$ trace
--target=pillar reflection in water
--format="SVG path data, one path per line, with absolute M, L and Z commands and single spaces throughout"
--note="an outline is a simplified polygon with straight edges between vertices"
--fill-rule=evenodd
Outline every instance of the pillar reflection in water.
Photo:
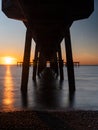
M 68 93 L 68 86 L 67 88 L 68 84 L 63 81 L 59 80 L 55 78 L 54 73 L 52 73 L 51 69 L 47 67 L 42 73 L 40 79 L 36 79 L 38 80 L 35 82 L 33 82 L 33 85 L 32 90 L 33 88 L 32 95 L 32 102 L 30 102 L 28 99 L 28 105 L 29 107 L 30 103 L 32 104 L 31 107 L 33 106 L 33 107 L 37 109 L 48 110 L 66 110 L 66 108 L 72 109 L 73 107 L 74 109 L 74 98 L 75 92 L 73 93 Z M 25 102 L 26 104 L 27 100 L 25 96 L 24 97 Z
M 27 108 L 28 106 L 28 93 L 26 92 L 21 92 L 21 100 L 22 106 L 23 108 Z
M 69 104 L 69 108 L 74 108 L 75 102 L 75 92 L 69 92 L 69 102 L 68 100 Z
M 10 110 L 8 109 L 13 110 L 14 106 L 14 92 L 13 94 L 14 87 L 13 89 L 14 85 L 12 78 L 11 71 L 11 70 L 10 66 L 6 66 L 6 68 L 4 80 L 4 86 L 3 97 L 3 101 L 2 102 L 3 106 L 6 106 L 4 107 L 6 110 Z

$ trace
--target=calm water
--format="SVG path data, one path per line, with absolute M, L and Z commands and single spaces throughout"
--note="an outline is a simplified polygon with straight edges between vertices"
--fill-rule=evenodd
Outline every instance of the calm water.
M 37 79 L 37 81 L 35 84 L 32 80 L 32 72 L 33 68 L 31 67 L 30 66 L 29 81 L 28 86 L 28 90 L 27 94 L 22 94 L 20 90 L 21 82 L 21 73 L 22 69 L 21 67 L 13 66 L 0 66 L 0 111 L 4 111 L 17 110 L 25 109 L 36 110 L 34 109 L 41 110 L 64 110 L 75 109 L 94 110 L 98 110 L 98 66 L 85 66 L 75 67 L 76 90 L 76 91 L 73 96 L 69 94 L 68 86 L 67 71 L 66 67 L 64 67 L 64 80 L 61 84 L 58 76 L 58 80 L 53 81 L 51 85 L 50 81 L 45 84 L 41 80 Z

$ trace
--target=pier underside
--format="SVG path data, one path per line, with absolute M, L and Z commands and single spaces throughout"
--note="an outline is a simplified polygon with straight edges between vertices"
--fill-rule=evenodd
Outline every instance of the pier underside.
M 65 41 L 66 56 L 67 62 L 67 71 L 68 75 L 69 89 L 71 91 L 75 91 L 75 84 L 74 69 L 73 65 L 72 50 L 71 46 L 70 31 L 69 27 L 66 27 L 65 32 L 61 33 L 62 34 L 61 36 L 55 32 L 55 34 L 52 34 L 52 30 L 49 37 L 49 40 L 47 35 L 46 33 L 46 37 L 41 37 L 42 39 L 38 38 L 41 40 L 36 40 L 35 55 L 34 57 L 33 64 L 33 74 L 32 78 L 35 82 L 36 80 L 36 76 L 38 76 L 40 78 L 42 72 L 47 66 L 47 61 L 48 63 L 49 67 L 51 71 L 53 71 L 56 79 L 59 75 L 60 76 L 60 80 L 63 81 L 64 77 L 63 67 L 64 63 L 62 57 L 61 42 L 64 37 Z M 22 82 L 21 87 L 22 91 L 26 91 L 27 89 L 28 78 L 29 72 L 29 68 L 30 52 L 32 36 L 32 32 L 30 28 L 27 28 L 25 44 L 24 56 L 23 65 L 22 78 Z M 53 39 L 52 35 L 54 35 L 55 38 Z M 59 40 L 56 39 L 57 36 Z M 36 37 L 34 38 L 36 39 Z M 56 44 L 53 44 L 54 43 Z
M 87 18 L 90 16 L 94 9 L 94 0 L 78 0 L 80 1 L 74 0 L 23 0 L 2 0 L 2 9 L 5 14 L 10 18 L 23 21 L 23 22 L 27 29 L 26 35 L 25 46 L 23 64 L 22 76 L 21 89 L 23 91 L 27 91 L 28 78 L 29 74 L 29 64 L 30 60 L 31 44 L 32 38 L 33 38 L 36 44 L 35 51 L 35 55 L 33 63 L 33 79 L 35 82 L 37 74 L 40 77 L 41 72 L 46 68 L 47 61 L 50 65 L 51 70 L 55 73 L 55 74 L 57 78 L 59 74 L 60 76 L 60 80 L 64 80 L 63 69 L 63 62 L 61 50 L 61 42 L 64 38 L 65 40 L 65 47 L 66 53 L 68 78 L 69 86 L 69 90 L 71 91 L 75 91 L 75 81 L 74 72 L 73 61 L 71 43 L 70 32 L 70 28 L 73 22 L 76 20 Z

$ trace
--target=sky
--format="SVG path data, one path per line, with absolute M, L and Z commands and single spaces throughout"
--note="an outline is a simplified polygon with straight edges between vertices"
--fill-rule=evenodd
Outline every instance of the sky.
M 81 65 L 82 64 L 98 65 L 98 0 L 94 0 L 94 11 L 90 16 L 89 18 L 82 20 L 75 21 L 72 25 L 70 29 L 71 35 L 72 48 L 73 56 L 73 60 L 75 61 L 79 61 Z M 11 59 L 6 61 L 5 61 L 4 57 L 11 57 L 14 64 L 15 63 L 18 61 L 22 61 L 23 59 L 24 49 L 25 41 L 25 37 L 26 29 L 24 25 L 21 21 L 10 19 L 2 12 L 1 7 L 1 0 L 0 1 L 0 64 L 2 64 L 10 62 Z M 62 48 L 62 53 L 64 61 L 66 61 L 66 56 L 64 44 L 64 39 L 61 44 Z M 32 38 L 31 61 L 33 58 L 35 47 L 35 43 Z

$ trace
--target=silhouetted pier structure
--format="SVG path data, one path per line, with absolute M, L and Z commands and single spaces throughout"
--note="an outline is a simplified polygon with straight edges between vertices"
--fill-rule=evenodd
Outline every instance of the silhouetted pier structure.
M 79 66 L 80 64 L 80 62 L 76 61 L 78 62 L 73 62 L 74 67 L 75 66 Z M 17 66 L 23 66 L 23 62 L 21 61 L 22 62 L 17 62 Z M 33 65 L 33 62 L 29 62 L 29 66 Z M 63 62 L 63 65 L 67 66 L 67 62 Z M 50 63 L 50 62 L 47 61 L 47 63 L 51 64 Z M 59 63 L 58 60 L 57 62 Z
M 23 21 L 23 22 L 27 29 L 26 34 L 25 47 L 24 51 L 23 68 L 22 72 L 21 89 L 22 91 L 26 91 L 27 89 L 29 70 L 30 55 L 31 49 L 31 44 L 32 38 L 33 38 L 36 44 L 35 51 L 35 55 L 33 63 L 33 80 L 36 80 L 36 75 L 41 73 L 46 66 L 47 60 L 48 62 L 49 60 L 51 69 L 58 75 L 59 73 L 60 77 L 60 81 L 64 79 L 63 70 L 63 63 L 61 51 L 61 44 L 60 44 L 63 39 L 65 39 L 65 46 L 67 63 L 68 79 L 70 92 L 76 91 L 75 90 L 75 80 L 74 73 L 73 60 L 71 42 L 70 32 L 70 28 L 72 24 L 75 20 L 80 20 L 86 18 L 90 16 L 94 9 L 94 0 L 43 0 L 2 0 L 2 9 L 5 14 L 10 18 Z M 58 59 L 59 63 L 57 65 L 57 61 Z
M 80 64 L 80 62 L 76 61 L 78 62 L 73 62 L 74 67 L 75 66 L 79 66 Z M 67 66 L 67 62 L 64 62 L 64 65 Z
M 23 66 L 23 62 L 17 62 L 17 66 Z M 29 66 L 33 65 L 33 62 L 29 62 Z

